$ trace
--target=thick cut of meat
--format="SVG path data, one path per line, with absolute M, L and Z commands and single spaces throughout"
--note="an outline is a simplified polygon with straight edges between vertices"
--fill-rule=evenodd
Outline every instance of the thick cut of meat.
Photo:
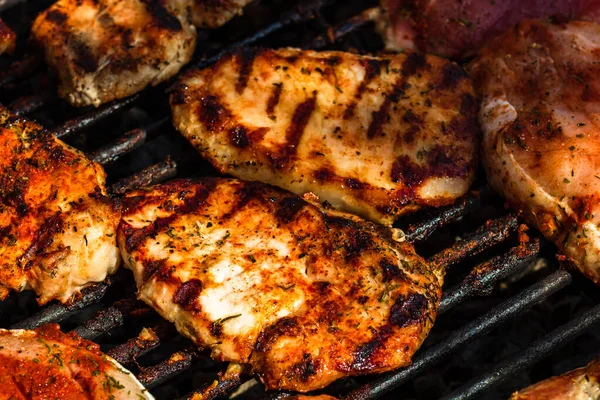
M 89 283 L 103 281 L 108 273 L 114 273 L 120 260 L 116 243 L 116 232 L 120 217 L 119 207 L 105 194 L 105 174 L 101 167 L 87 159 L 83 154 L 61 142 L 35 124 L 13 116 L 4 107 L 0 109 L 0 299 L 5 297 L 11 290 L 18 291 L 33 288 L 39 296 L 40 304 L 55 299 L 65 302 Z
M 596 359 L 585 367 L 577 369 L 560 376 L 550 378 L 529 387 L 512 395 L 510 400 L 596 400 L 600 399 L 600 360 Z
M 187 72 L 171 97 L 174 125 L 220 171 L 242 179 L 257 180 L 285 188 L 299 194 L 312 192 L 335 207 L 384 224 L 391 224 L 397 216 L 425 205 L 439 206 L 450 203 L 467 191 L 475 174 L 479 137 L 477 107 L 470 80 L 459 66 L 439 58 L 413 53 L 376 58 L 340 52 L 317 52 L 292 49 L 272 50 L 253 50 L 247 49 L 222 59 L 212 68 Z
M 0 54 L 7 52 L 11 54 L 14 50 L 16 45 L 16 34 L 0 19 Z
M 491 38 L 506 31 L 512 26 L 526 19 L 552 17 L 564 20 L 573 18 L 600 22 L 600 0 L 500 0 L 496 1 L 484 0 L 381 0 L 382 15 L 379 22 L 379 28 L 386 42 L 386 47 L 391 50 L 415 49 L 451 58 L 462 59 L 473 55 Z
M 554 24 L 529 20 L 491 42 L 471 65 L 471 71 L 481 98 L 480 120 L 484 131 L 483 158 L 490 185 L 502 195 L 549 239 L 553 241 L 583 272 L 596 282 L 600 282 L 600 153 L 595 146 L 600 136 L 600 25 L 589 22 L 573 22 L 566 24 Z
M 32 27 L 32 37 L 43 49 L 48 63 L 59 77 L 59 94 L 75 106 L 96 105 L 131 95 L 150 85 L 155 85 L 175 75 L 183 65 L 189 61 L 195 48 L 196 31 L 189 21 L 188 0 L 60 0 L 39 15 Z
M 124 200 L 124 215 L 119 230 L 119 245 L 128 268 L 132 269 L 138 286 L 138 296 L 175 324 L 179 331 L 200 346 L 211 349 L 213 358 L 250 364 L 268 388 L 306 391 L 320 388 L 343 376 L 387 371 L 408 364 L 432 326 L 440 298 L 442 277 L 417 255 L 410 244 L 395 240 L 391 229 L 342 213 L 311 204 L 292 194 L 261 183 L 211 178 L 198 181 L 176 181 L 160 186 L 127 194 Z
M 192 21 L 195 26 L 199 28 L 216 28 L 226 23 L 236 16 L 242 14 L 244 7 L 253 0 L 192 0 Z
M 50 399 L 73 400 L 85 399 L 96 400 L 152 400 L 153 398 L 131 373 L 125 369 L 114 360 L 101 352 L 97 344 L 80 338 L 74 334 L 63 334 L 57 324 L 43 326 L 33 331 L 0 329 L 0 398 L 18 400 L 43 400 Z

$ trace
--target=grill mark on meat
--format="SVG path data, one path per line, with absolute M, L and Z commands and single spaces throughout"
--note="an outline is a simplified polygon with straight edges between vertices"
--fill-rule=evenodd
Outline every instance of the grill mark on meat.
M 289 126 L 286 132 L 286 145 L 280 150 L 280 154 L 276 154 L 272 153 L 269 155 L 273 166 L 277 169 L 283 169 L 291 160 L 295 156 L 300 140 L 316 106 L 317 93 L 313 91 L 313 96 L 297 106 L 294 112 Z
M 200 106 L 198 110 L 198 117 L 200 121 L 206 125 L 207 129 L 213 133 L 217 133 L 223 130 L 229 119 L 231 118 L 232 114 L 220 101 L 218 97 L 213 95 L 208 95 L 200 99 Z
M 405 155 L 398 157 L 392 166 L 391 178 L 394 183 L 401 182 L 409 188 L 417 187 L 431 176 L 442 176 L 454 178 L 459 177 L 466 177 L 469 172 L 469 162 L 462 157 L 459 152 L 449 146 L 437 145 L 427 151 L 426 155 L 427 159 L 423 166 L 413 162 L 409 156 Z
M 163 270 L 166 264 L 165 258 L 160 260 L 155 260 L 145 263 L 142 276 L 142 281 L 145 283 L 154 277 L 159 271 Z
M 302 381 L 306 382 L 311 376 L 316 375 L 317 371 L 319 367 L 319 360 L 313 360 L 313 359 L 310 353 L 303 353 L 303 360 L 293 366 L 291 372 L 293 376 L 299 376 Z
M 18 259 L 18 263 L 23 267 L 29 267 L 30 261 L 35 255 L 41 252 L 53 242 L 54 236 L 62 230 L 64 226 L 64 222 L 60 213 L 56 213 L 45 221 L 40 227 L 40 228 L 35 234 L 35 236 L 30 246 Z
M 178 32 L 182 30 L 182 26 L 178 18 L 175 17 L 168 9 L 164 7 L 161 0 L 141 0 L 145 5 L 148 11 L 154 18 L 158 24 L 160 26 L 170 31 L 174 32 Z
M 406 277 L 405 273 L 394 263 L 388 260 L 382 260 L 379 264 L 382 269 L 383 275 L 383 282 L 388 282 L 400 278 Z
M 230 136 L 229 134 L 230 141 L 235 147 L 242 148 L 247 148 L 250 144 L 250 140 L 248 136 L 248 132 L 246 127 L 240 125 L 235 127 L 230 130 Z
M 384 95 L 385 99 L 379 109 L 372 114 L 372 120 L 367 131 L 367 138 L 372 139 L 382 134 L 383 128 L 389 117 L 389 111 L 392 103 L 397 103 L 401 95 L 410 87 L 407 82 L 407 79 L 411 76 L 415 74 L 421 69 L 426 67 L 426 61 L 425 56 L 419 53 L 410 53 L 402 63 L 401 75 L 398 77 L 396 82 L 390 91 Z
M 51 10 L 46 13 L 45 18 L 49 21 L 54 23 L 58 25 L 61 25 L 65 23 L 68 18 L 67 14 L 55 9 Z
M 96 57 L 93 53 L 89 46 L 83 42 L 75 36 L 70 33 L 69 32 L 67 40 L 73 53 L 73 62 L 85 72 L 90 73 L 95 72 L 98 68 L 98 61 Z
M 255 351 L 260 352 L 265 352 L 269 350 L 273 342 L 280 336 L 288 336 L 293 337 L 299 335 L 301 330 L 300 326 L 296 317 L 284 317 L 279 320 L 273 325 L 267 327 L 260 333 L 254 347 Z
M 254 182 L 249 182 L 241 187 L 236 193 L 236 203 L 232 207 L 230 211 L 219 218 L 220 223 L 224 223 L 230 219 L 242 210 L 252 199 L 259 201 L 264 197 L 259 195 L 264 191 L 262 187 L 258 184 Z
M 346 251 L 346 260 L 350 260 L 359 256 L 364 252 L 370 249 L 373 245 L 373 240 L 370 234 L 363 230 L 357 229 L 355 227 L 351 227 L 351 229 L 348 233 L 348 238 L 344 244 Z
M 240 70 L 237 81 L 235 87 L 238 94 L 241 94 L 247 86 L 250 75 L 252 71 L 254 60 L 257 54 L 257 50 L 253 48 L 245 48 L 237 52 L 237 59 L 239 66 Z
M 399 327 L 404 327 L 408 325 L 419 321 L 425 317 L 428 303 L 428 299 L 423 294 L 417 293 L 411 293 L 407 296 L 399 296 L 396 300 L 390 311 L 389 322 L 393 325 Z
M 354 99 L 350 102 L 343 115 L 343 120 L 348 120 L 354 116 L 356 107 L 358 102 L 362 97 L 366 89 L 370 82 L 380 74 L 381 70 L 381 64 L 389 64 L 389 60 L 382 61 L 369 59 L 362 62 L 363 66 L 365 70 L 365 76 L 358 87 L 354 95 Z
M 269 117 L 273 117 L 274 110 L 275 108 L 278 104 L 280 100 L 281 95 L 283 88 L 283 83 L 279 83 L 277 84 L 273 84 L 273 88 L 270 96 L 267 103 L 266 112 Z
M 197 191 L 194 195 L 185 199 L 183 205 L 178 206 L 171 216 L 156 219 L 153 223 L 143 228 L 136 229 L 127 224 L 122 228 L 127 237 L 125 245 L 128 252 L 130 253 L 137 249 L 142 242 L 149 236 L 153 236 L 164 230 L 176 219 L 178 218 L 178 214 L 192 213 L 199 209 L 203 204 L 216 184 L 215 180 L 209 180 L 202 189 Z M 126 199 L 126 203 L 131 200 L 135 201 L 135 199 Z M 130 212 L 132 211 L 129 207 L 126 211 Z M 182 191 L 185 192 L 185 187 Z
M 354 358 L 349 370 L 354 371 L 368 371 L 377 367 L 374 359 L 377 352 L 380 349 L 384 346 L 386 341 L 392 333 L 392 329 L 389 325 L 385 325 L 378 331 L 376 331 L 372 339 L 368 342 L 358 347 L 354 354 Z
M 442 70 L 441 77 L 437 85 L 437 89 L 441 90 L 452 89 L 458 85 L 460 81 L 467 78 L 467 75 L 463 69 L 458 65 L 454 63 L 449 63 L 444 66 Z
M 298 197 L 288 197 L 281 200 L 275 214 L 276 218 L 285 224 L 289 224 L 300 210 L 306 205 L 305 201 Z
M 196 302 L 202 290 L 202 282 L 198 279 L 191 279 L 180 286 L 175 293 L 173 299 L 174 303 L 179 305 L 183 308 L 188 311 L 199 311 Z

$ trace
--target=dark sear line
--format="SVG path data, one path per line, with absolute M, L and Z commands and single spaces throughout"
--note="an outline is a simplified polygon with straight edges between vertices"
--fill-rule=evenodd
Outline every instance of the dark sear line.
M 238 77 L 235 87 L 238 94 L 240 94 L 244 91 L 247 86 L 250 75 L 252 71 L 254 60 L 257 54 L 257 50 L 253 48 L 244 48 L 237 52 L 237 59 L 239 66 L 240 71 Z
M 286 145 L 280 150 L 279 154 L 271 154 L 271 162 L 276 169 L 283 169 L 291 160 L 294 156 L 301 138 L 316 106 L 317 100 L 317 93 L 313 91 L 313 96 L 297 106 L 294 112 L 286 133 Z
M 359 85 L 354 95 L 354 99 L 349 104 L 344 113 L 343 118 L 344 120 L 348 120 L 354 116 L 357 103 L 362 97 L 369 83 L 381 73 L 382 64 L 389 65 L 390 61 L 388 60 L 383 60 L 383 61 L 371 59 L 368 59 L 362 62 L 365 70 L 365 76 Z
M 146 8 L 150 14 L 154 17 L 158 24 L 162 27 L 173 32 L 178 32 L 182 30 L 182 26 L 179 20 L 167 9 L 163 6 L 161 0 L 140 0 L 145 4 Z
M 283 83 L 274 83 L 273 88 L 271 94 L 267 103 L 266 112 L 269 118 L 274 118 L 274 109 L 278 104 L 280 100 L 281 95 L 283 88 Z

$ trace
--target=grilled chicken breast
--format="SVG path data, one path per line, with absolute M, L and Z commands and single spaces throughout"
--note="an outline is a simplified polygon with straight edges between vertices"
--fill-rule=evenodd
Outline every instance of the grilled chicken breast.
M 32 27 L 32 38 L 43 48 L 47 62 L 59 77 L 59 94 L 75 106 L 97 105 L 134 94 L 149 85 L 155 85 L 175 75 L 183 65 L 189 61 L 194 51 L 196 35 L 195 28 L 189 21 L 188 0 L 60 0 L 38 16 Z
M 236 16 L 242 14 L 243 8 L 253 0 L 192 0 L 192 21 L 195 26 L 199 28 L 216 28 L 224 24 Z
M 116 242 L 116 232 L 120 217 L 120 208 L 105 194 L 105 174 L 101 167 L 87 159 L 83 154 L 61 142 L 35 124 L 11 115 L 6 109 L 0 108 L 0 220 L 0 300 L 11 291 L 34 289 L 41 304 L 53 299 L 65 302 L 89 283 L 103 281 L 107 275 L 115 272 L 120 260 Z
M 600 360 L 594 360 L 585 367 L 577 369 L 560 376 L 550 378 L 529 387 L 512 395 L 510 400 L 596 400 L 600 399 Z
M 505 197 L 530 223 L 534 225 L 587 275 L 600 284 L 600 157 L 595 144 L 599 136 L 600 108 L 600 25 L 589 22 L 571 22 L 567 24 L 555 24 L 539 21 L 527 21 L 492 41 L 472 64 L 471 69 L 481 100 L 480 120 L 484 131 L 483 158 L 490 185 Z
M 16 44 L 16 34 L 0 19 L 0 54 L 7 53 L 5 52 L 11 53 L 14 51 Z
M 571 19 L 586 20 L 600 22 L 600 3 L 596 0 L 536 0 L 532 1 L 510 0 L 494 1 L 482 0 L 381 0 L 381 16 L 378 22 L 378 27 L 386 43 L 386 47 L 390 50 L 417 49 L 421 51 L 457 59 L 462 59 L 475 55 L 480 48 L 496 35 L 504 33 L 511 27 L 526 19 L 550 17 L 565 21 Z
M 63 334 L 57 324 L 43 326 L 33 331 L 0 329 L 0 399 L 27 400 L 57 399 L 66 400 L 86 399 L 103 400 L 113 399 L 118 400 L 149 400 L 153 398 L 132 374 L 111 358 L 102 353 L 97 344 L 80 338 L 73 334 Z
M 179 331 L 200 346 L 209 348 L 216 359 L 249 364 L 269 389 L 288 389 L 302 392 L 320 388 L 343 376 L 387 371 L 407 364 L 426 336 L 434 320 L 441 292 L 442 276 L 417 256 L 410 244 L 393 240 L 392 230 L 351 215 L 321 208 L 292 194 L 261 183 L 208 177 L 200 181 L 182 180 L 127 194 L 124 200 L 124 215 L 119 229 L 118 242 L 127 267 L 133 270 L 138 287 L 138 296 L 175 324 Z
M 285 188 L 299 194 L 311 192 L 338 208 L 384 224 L 391 224 L 397 216 L 425 205 L 439 206 L 450 203 L 467 191 L 475 173 L 479 138 L 476 103 L 470 81 L 459 66 L 439 58 L 413 53 L 376 58 L 339 52 L 321 52 L 282 49 L 278 50 L 244 50 L 220 60 L 214 67 L 185 74 L 171 97 L 174 126 L 220 171 L 242 179 L 257 180 Z

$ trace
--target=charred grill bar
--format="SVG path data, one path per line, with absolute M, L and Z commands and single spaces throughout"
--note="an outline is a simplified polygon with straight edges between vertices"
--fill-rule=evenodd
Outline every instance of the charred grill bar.
M 43 308 L 33 315 L 12 324 L 11 328 L 31 329 L 50 322 L 63 322 L 75 315 L 89 313 L 86 321 L 70 328 L 85 338 L 102 342 L 103 336 L 124 329 L 118 336 L 122 341 L 108 349 L 107 353 L 125 365 L 137 365 L 136 376 L 149 388 L 162 388 L 184 371 L 196 369 L 207 361 L 207 355 L 198 353 L 188 342 L 181 348 L 171 351 L 170 346 L 179 339 L 172 326 L 161 320 L 157 322 L 153 311 L 147 307 L 137 305 L 131 297 L 133 290 L 128 271 L 121 271 L 117 275 L 84 290 L 81 298 L 70 305 L 53 304 Z M 478 265 L 444 292 L 439 311 L 441 316 L 474 296 L 484 296 L 498 283 L 526 269 L 540 255 L 540 239 L 526 237 L 513 214 L 497 216 L 470 233 L 461 232 L 462 239 L 429 257 L 429 262 L 438 267 L 447 269 L 449 276 L 459 272 L 447 267 L 468 263 Z M 367 383 L 349 392 L 343 391 L 331 394 L 350 399 L 375 399 L 422 373 L 473 339 L 506 322 L 569 285 L 572 279 L 568 271 L 558 270 L 514 295 L 487 312 L 452 332 L 448 336 L 418 352 L 412 365 L 395 372 L 369 378 Z M 296 7 L 271 24 L 213 54 L 198 59 L 191 64 L 201 67 L 211 65 L 222 55 L 233 49 L 254 44 L 275 33 L 317 17 L 320 32 L 302 47 L 323 48 L 334 44 L 368 25 L 375 17 L 377 10 L 369 9 L 352 18 L 336 23 L 332 29 L 320 12 L 321 8 L 336 2 L 317 0 Z M 534 343 L 523 352 L 500 363 L 496 368 L 466 384 L 446 398 L 472 399 L 517 372 L 526 368 L 600 321 L 600 306 L 596 306 Z M 480 211 L 489 195 L 485 189 L 473 193 L 451 206 L 432 211 L 429 215 L 405 227 L 406 239 L 414 243 L 428 243 L 427 239 L 475 211 Z M 114 140 L 87 153 L 92 159 L 104 165 L 118 162 L 124 155 L 145 148 L 152 137 L 169 125 L 168 109 L 162 109 L 149 124 L 129 130 Z M 139 94 L 79 115 L 55 126 L 51 131 L 60 138 L 71 138 L 77 135 L 85 136 L 87 131 L 111 118 L 116 117 L 142 102 Z M 118 195 L 134 188 L 167 180 L 183 172 L 175 161 L 169 159 L 141 170 L 112 184 L 111 192 Z M 54 91 L 47 90 L 36 94 L 24 96 L 11 102 L 11 108 L 21 116 L 44 110 L 55 98 Z M 19 68 L 0 76 L 0 87 L 19 85 L 19 80 L 32 74 L 38 68 L 31 55 L 26 54 L 12 64 Z M 224 380 L 204 394 L 211 398 L 222 396 L 234 390 L 244 382 L 242 378 Z M 146 366 L 139 366 L 138 359 L 151 356 L 160 352 L 159 362 L 153 358 Z M 471 261 L 479 254 L 493 254 L 482 261 Z M 110 293 L 124 287 L 132 289 L 126 293 Z M 134 331 L 129 320 L 141 321 Z M 148 89 L 163 96 L 163 88 Z M 510 243 L 516 235 L 519 242 L 515 245 Z M 276 398 L 286 394 L 274 394 Z

